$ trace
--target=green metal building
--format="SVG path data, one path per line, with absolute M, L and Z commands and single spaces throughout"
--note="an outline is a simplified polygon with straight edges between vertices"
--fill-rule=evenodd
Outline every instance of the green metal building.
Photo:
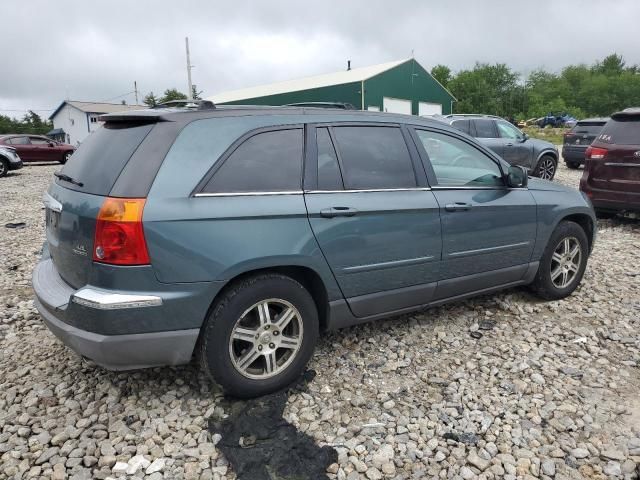
M 335 102 L 348 103 L 360 109 L 419 115 L 448 114 L 453 113 L 453 104 L 457 99 L 414 59 L 405 59 L 399 61 L 353 69 L 327 74 L 220 93 L 208 98 L 216 104 L 280 105 L 303 102 Z

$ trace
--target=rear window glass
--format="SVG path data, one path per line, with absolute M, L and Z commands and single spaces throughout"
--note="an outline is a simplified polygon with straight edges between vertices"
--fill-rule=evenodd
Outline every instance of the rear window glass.
M 640 145 L 640 116 L 629 116 L 629 118 L 623 118 L 613 119 L 608 122 L 602 130 L 600 134 L 597 138 L 598 141 L 611 144 L 632 145 Z
M 470 125 L 470 120 L 457 120 L 453 122 L 452 121 L 452 126 L 470 135 L 472 135 Z
M 60 172 L 83 184 L 82 186 L 58 179 L 55 181 L 63 187 L 87 193 L 105 196 L 108 195 L 123 168 L 154 125 L 150 124 L 141 125 L 119 124 L 111 125 L 107 124 L 103 127 L 98 129 L 85 140 L 70 158 Z
M 585 134 L 597 135 L 602 129 L 605 124 L 604 122 L 580 122 L 571 130 L 572 133 Z

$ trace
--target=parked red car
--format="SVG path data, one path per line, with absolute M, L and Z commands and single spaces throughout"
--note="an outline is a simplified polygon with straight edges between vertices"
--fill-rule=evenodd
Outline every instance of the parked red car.
M 579 188 L 590 198 L 597 213 L 603 217 L 622 212 L 633 212 L 640 213 L 640 108 L 629 108 L 612 115 L 610 119 L 585 153 L 586 162 Z
M 45 136 L 18 134 L 0 135 L 0 145 L 5 145 L 14 148 L 23 162 L 48 161 L 56 161 L 64 164 L 76 149 L 71 145 L 57 142 Z

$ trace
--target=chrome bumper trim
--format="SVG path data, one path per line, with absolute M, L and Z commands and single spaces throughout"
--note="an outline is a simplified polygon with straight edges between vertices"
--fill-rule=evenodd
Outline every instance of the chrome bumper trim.
M 74 303 L 90 308 L 102 310 L 108 310 L 134 308 L 158 306 L 162 305 L 162 298 L 157 296 L 145 295 L 122 294 L 90 288 L 83 288 L 76 292 L 71 299 Z

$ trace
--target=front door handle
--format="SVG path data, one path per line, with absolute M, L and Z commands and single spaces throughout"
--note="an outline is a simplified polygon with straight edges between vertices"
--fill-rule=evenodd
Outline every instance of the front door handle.
M 472 208 L 472 205 L 468 203 L 460 202 L 456 202 L 452 204 L 446 204 L 445 206 L 445 210 L 451 212 L 460 211 L 464 211 L 468 210 Z
M 513 145 L 513 143 L 507 143 L 506 146 L 508 147 L 512 147 Z
M 357 209 L 349 207 L 331 207 L 329 208 L 325 208 L 320 211 L 320 215 L 325 218 L 344 217 L 350 217 L 354 216 L 358 213 Z

